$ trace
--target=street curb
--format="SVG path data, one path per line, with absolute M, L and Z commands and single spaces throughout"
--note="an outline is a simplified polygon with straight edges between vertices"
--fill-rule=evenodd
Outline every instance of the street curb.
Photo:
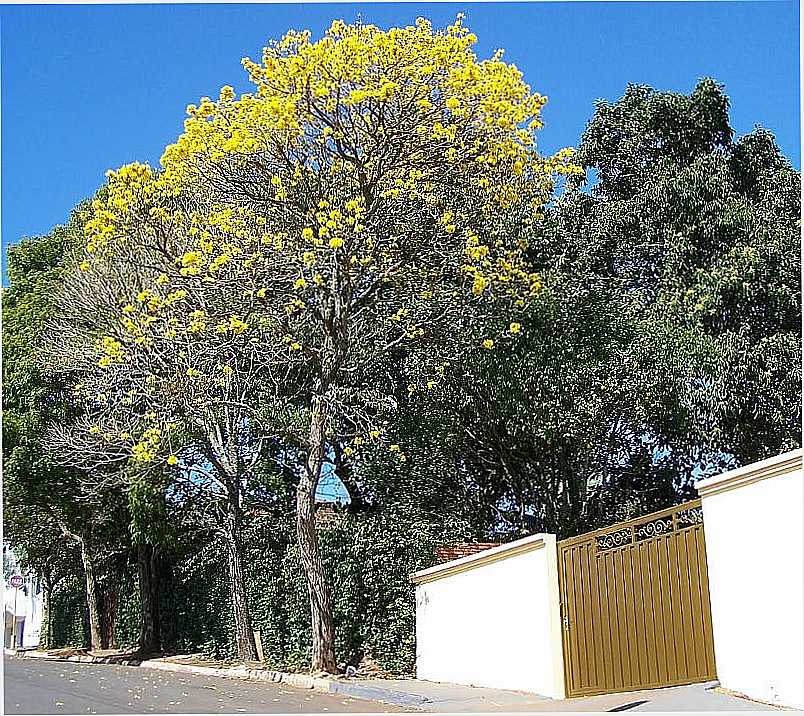
M 362 700 L 379 701 L 387 704 L 410 707 L 416 707 L 430 702 L 429 698 L 420 695 L 363 685 L 358 683 L 300 674 L 243 667 L 215 668 L 155 660 L 119 659 L 111 657 L 79 656 L 60 657 L 42 652 L 16 652 L 9 650 L 12 655 L 28 658 L 96 664 L 113 664 L 125 666 L 134 666 L 148 669 L 245 680 L 249 681 L 282 683 L 296 688 L 346 696 Z
M 28 652 L 11 650 L 10 655 L 16 656 L 22 658 L 33 658 L 52 661 L 63 661 L 78 663 L 103 664 L 115 664 L 127 666 L 139 666 L 143 664 L 142 660 L 132 659 L 115 659 L 108 657 L 98 657 L 89 655 L 63 656 L 50 655 L 45 652 Z

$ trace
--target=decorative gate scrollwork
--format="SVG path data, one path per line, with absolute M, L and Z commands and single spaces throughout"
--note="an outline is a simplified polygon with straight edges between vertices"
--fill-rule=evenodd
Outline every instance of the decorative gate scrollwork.
M 653 520 L 637 525 L 634 529 L 637 541 L 643 540 L 658 536 L 673 531 L 673 521 L 671 517 L 660 517 Z
M 604 550 L 616 548 L 631 543 L 633 538 L 632 531 L 630 528 L 627 528 L 596 537 L 596 541 L 598 550 Z
M 691 507 L 685 510 L 680 511 L 675 514 L 676 522 L 680 528 L 703 523 L 703 511 L 701 506 Z
M 622 527 L 613 531 L 595 535 L 594 539 L 598 552 L 614 549 L 690 527 L 701 524 L 704 520 L 701 505 L 683 505 L 678 508 L 669 510 L 643 522 L 634 519 L 629 527 Z

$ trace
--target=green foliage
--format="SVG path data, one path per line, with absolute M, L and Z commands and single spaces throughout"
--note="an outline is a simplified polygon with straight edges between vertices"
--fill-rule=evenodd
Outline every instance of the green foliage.
M 91 490 L 85 470 L 59 464 L 60 455 L 52 446 L 50 435 L 51 426 L 68 424 L 76 415 L 70 395 L 72 376 L 54 370 L 42 351 L 55 309 L 54 299 L 66 273 L 74 267 L 76 247 L 83 245 L 84 206 L 78 206 L 65 226 L 57 226 L 47 235 L 22 241 L 8 250 L 10 287 L 4 292 L 3 323 L 3 409 L 3 462 L 4 526 L 6 538 L 24 551 L 26 565 L 54 586 L 67 575 L 81 575 L 79 544 L 83 540 L 87 557 L 93 561 L 100 588 L 113 582 L 121 553 L 127 549 L 129 516 L 125 507 L 125 496 L 117 489 Z M 84 632 L 77 622 L 85 618 L 86 600 L 76 600 L 67 586 L 54 597 L 54 640 L 78 645 Z M 74 616 L 63 620 L 63 611 Z
M 124 569 L 121 576 L 117 607 L 117 615 L 115 623 L 115 642 L 118 648 L 137 648 L 140 629 L 140 612 L 139 587 L 136 570 L 136 565 L 127 565 L 128 568 Z
M 11 286 L 3 292 L 3 454 L 4 525 L 6 538 L 24 549 L 26 566 L 55 578 L 75 567 L 75 551 L 66 544 L 53 513 L 57 512 L 68 522 L 76 520 L 81 512 L 74 499 L 77 492 L 76 474 L 56 466 L 47 447 L 45 435 L 48 422 L 64 419 L 66 414 L 61 396 L 65 388 L 64 381 L 46 370 L 40 354 L 42 328 L 53 311 L 53 297 L 71 260 L 72 253 L 81 240 L 78 222 L 81 211 L 79 206 L 66 226 L 56 227 L 49 235 L 24 240 L 8 249 L 8 273 Z
M 708 156 L 729 144 L 733 135 L 728 116 L 728 100 L 720 86 L 710 79 L 703 79 L 689 95 L 657 91 L 645 85 L 629 85 L 623 97 L 614 104 L 600 100 L 596 105 L 596 112 L 583 134 L 576 158 L 584 168 L 594 168 L 608 198 L 630 198 L 643 191 L 645 181 L 658 169 L 662 174 L 673 168 L 687 166 L 699 159 Z
M 78 647 L 87 647 L 90 643 L 90 634 L 83 578 L 77 576 L 72 576 L 62 581 L 54 588 L 51 600 L 51 612 L 53 639 L 53 647 L 59 647 L 73 646 Z
M 631 314 L 647 380 L 647 412 L 657 404 L 665 408 L 650 427 L 657 447 L 687 454 L 688 458 L 675 466 L 690 468 L 696 459 L 722 465 L 724 457 L 739 465 L 800 446 L 801 411 L 800 176 L 778 150 L 771 133 L 760 128 L 734 142 L 728 120 L 728 98 L 712 80 L 702 80 L 689 97 L 632 86 L 616 105 L 601 104 L 583 137 L 578 156 L 584 165 L 597 172 L 598 181 L 589 194 L 571 190 L 559 203 L 556 215 L 560 239 L 568 248 L 558 256 L 591 285 L 618 280 L 621 296 L 635 295 Z
M 415 661 L 415 608 L 414 589 L 409 580 L 410 573 L 433 564 L 433 549 L 447 536 L 440 534 L 444 527 L 409 515 L 380 513 L 370 516 L 349 516 L 343 527 L 327 534 L 326 548 L 335 577 L 337 600 L 336 614 L 343 624 L 341 638 L 344 642 L 339 651 L 350 663 L 358 663 L 363 655 L 368 655 L 389 671 L 395 673 L 413 673 Z
M 733 142 L 726 97 L 714 81 L 703 80 L 688 97 L 631 85 L 617 103 L 600 103 L 584 134 L 576 156 L 595 180 L 588 189 L 573 181 L 549 211 L 539 234 L 531 238 L 531 259 L 545 278 L 546 292 L 521 323 L 521 338 L 510 348 L 462 358 L 450 367 L 444 393 L 427 399 L 417 418 L 421 431 L 432 430 L 436 420 L 453 466 L 435 471 L 447 500 L 454 489 L 478 506 L 488 532 L 510 536 L 544 530 L 567 536 L 692 498 L 696 475 L 757 460 L 801 445 L 801 329 L 799 244 L 800 176 L 780 153 L 769 132 L 759 129 Z
M 41 419 L 42 401 L 54 391 L 53 377 L 44 372 L 39 352 L 43 327 L 52 313 L 54 296 L 71 261 L 72 253 L 81 241 L 79 221 L 83 210 L 80 206 L 73 214 L 67 225 L 56 227 L 49 235 L 25 240 L 8 248 L 8 273 L 10 286 L 3 293 L 3 368 L 4 436 L 12 439 L 9 446 L 4 438 L 4 451 L 15 447 L 25 439 L 21 428 L 35 427 Z

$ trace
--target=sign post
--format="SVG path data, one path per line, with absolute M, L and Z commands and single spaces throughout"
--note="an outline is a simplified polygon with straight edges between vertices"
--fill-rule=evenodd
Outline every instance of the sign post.
M 17 629 L 17 615 L 16 610 L 19 587 L 23 585 L 24 581 L 23 577 L 20 575 L 13 575 L 10 580 L 10 584 L 15 589 L 14 598 L 14 604 L 12 622 L 12 648 L 18 648 Z
M 260 630 L 253 630 L 254 637 L 255 641 L 255 645 L 257 653 L 257 658 L 259 662 L 263 662 L 264 658 L 262 645 L 261 638 L 261 634 Z

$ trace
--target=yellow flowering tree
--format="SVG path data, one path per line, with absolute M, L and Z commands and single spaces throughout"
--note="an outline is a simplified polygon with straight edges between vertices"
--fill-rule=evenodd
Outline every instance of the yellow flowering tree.
M 189 108 L 183 134 L 165 151 L 159 172 L 137 163 L 109 173 L 108 187 L 86 225 L 87 253 L 81 267 L 86 280 L 116 286 L 96 293 L 118 314 L 93 333 L 96 387 L 113 402 L 127 395 L 165 424 L 189 419 L 201 433 L 212 431 L 204 464 L 213 472 L 245 479 L 255 440 L 274 436 L 298 448 L 297 537 L 310 593 L 313 670 L 336 670 L 331 598 L 320 556 L 314 520 L 314 492 L 333 445 L 354 460 L 364 445 L 383 442 L 384 427 L 394 403 L 380 367 L 407 355 L 416 376 L 408 391 L 434 389 L 448 359 L 465 350 L 499 351 L 521 331 L 516 318 L 540 292 L 540 277 L 526 261 L 526 233 L 540 220 L 557 175 L 577 172 L 568 149 L 552 157 L 539 156 L 534 138 L 546 98 L 531 90 L 516 67 L 503 61 L 501 52 L 481 61 L 472 49 L 477 39 L 459 19 L 441 32 L 420 18 L 414 26 L 384 31 L 372 25 L 334 23 L 320 41 L 295 31 L 265 48 L 261 62 L 243 60 L 255 90 L 238 98 L 229 87 Z M 134 459 L 165 460 L 161 434 L 152 442 L 141 439 L 131 448 Z M 238 625 L 242 654 L 248 652 L 247 618 Z M 404 445 L 388 446 L 403 461 Z M 133 279 L 110 279 L 130 272 Z

